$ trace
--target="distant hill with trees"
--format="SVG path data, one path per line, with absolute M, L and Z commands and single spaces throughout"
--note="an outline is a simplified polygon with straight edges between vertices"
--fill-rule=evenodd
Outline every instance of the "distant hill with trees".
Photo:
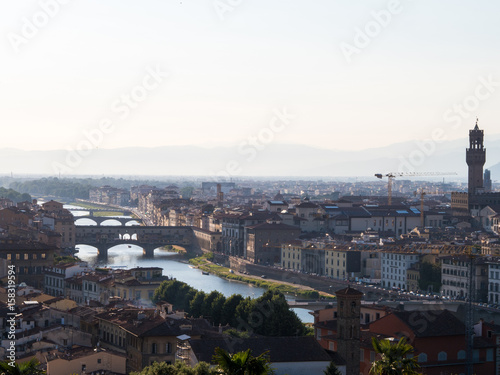
M 26 193 L 19 193 L 19 192 L 12 189 L 11 188 L 7 189 L 3 187 L 0 187 L 0 198 L 6 198 L 11 200 L 15 203 L 26 201 L 31 201 L 31 195 Z

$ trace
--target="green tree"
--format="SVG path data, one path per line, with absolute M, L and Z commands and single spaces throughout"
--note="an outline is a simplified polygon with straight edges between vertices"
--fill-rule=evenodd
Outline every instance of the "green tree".
M 9 199 L 16 203 L 24 201 L 30 201 L 30 203 L 32 199 L 30 195 L 26 193 L 22 193 L 22 194 L 12 189 L 5 189 L 4 187 L 0 187 L 0 197 Z
M 329 365 L 324 372 L 325 375 L 342 375 L 342 374 L 333 361 L 329 363 Z
M 40 369 L 40 362 L 35 358 L 33 358 L 28 361 L 20 363 L 15 363 L 15 366 L 10 366 L 9 361 L 4 361 L 0 362 L 0 373 L 7 375 L 45 375 L 46 373 L 44 370 Z
M 206 297 L 206 293 L 202 291 L 198 291 L 190 302 L 190 312 L 191 316 L 197 318 L 203 314 L 202 310 L 204 301 Z
M 236 314 L 236 310 L 239 304 L 244 300 L 242 296 L 238 294 L 234 294 L 228 298 L 227 298 L 222 308 L 221 317 L 221 324 L 225 325 L 228 324 L 233 327 L 237 326 Z
M 223 307 L 225 303 L 226 299 L 223 295 L 219 295 L 212 303 L 211 305 L 211 309 L 212 323 L 216 325 L 221 324 L 221 319 Z
M 187 284 L 176 280 L 169 280 L 161 283 L 159 287 L 155 291 L 153 298 L 154 302 L 162 301 L 166 301 L 174 305 L 175 308 L 180 310 L 189 311 L 189 304 L 190 300 L 195 296 L 196 290 L 192 288 Z
M 249 297 L 247 297 L 240 302 L 236 309 L 236 311 L 234 319 L 234 323 L 233 327 L 238 328 L 244 321 L 244 323 L 248 322 L 249 317 L 254 305 L 254 300 L 253 300 Z
M 203 303 L 202 308 L 202 315 L 205 316 L 209 316 L 213 317 L 212 304 L 214 301 L 220 297 L 224 297 L 223 296 L 220 292 L 216 291 L 212 291 L 211 293 L 207 295 Z
M 305 332 L 304 326 L 294 311 L 290 309 L 283 293 L 272 289 L 265 292 L 262 296 L 255 300 L 252 312 L 248 318 L 251 326 L 255 328 L 255 333 L 269 336 L 302 336 Z M 262 324 L 258 324 L 260 319 L 262 319 Z
M 140 372 L 133 372 L 129 375 L 216 375 L 218 374 L 216 370 L 210 367 L 210 365 L 205 362 L 199 362 L 194 368 L 187 366 L 183 361 L 178 361 L 173 364 L 168 364 L 165 362 L 155 362 L 151 365 L 146 367 Z
M 415 357 L 410 355 L 413 353 L 413 347 L 407 343 L 405 338 L 403 336 L 396 344 L 387 339 L 379 340 L 372 336 L 372 344 L 375 351 L 379 354 L 381 358 L 373 363 L 370 369 L 370 373 L 376 375 L 418 375 L 417 369 L 418 371 L 419 366 Z
M 435 293 L 439 291 L 441 287 L 441 267 L 436 264 L 432 264 L 428 262 L 423 262 L 420 266 L 420 271 L 419 288 L 424 291 L 428 291 L 430 285 L 432 289 Z
M 213 358 L 218 365 L 219 373 L 226 375 L 259 375 L 274 374 L 269 361 L 269 357 L 267 351 L 256 357 L 252 356 L 250 349 L 233 354 L 231 354 L 220 348 L 216 348 Z

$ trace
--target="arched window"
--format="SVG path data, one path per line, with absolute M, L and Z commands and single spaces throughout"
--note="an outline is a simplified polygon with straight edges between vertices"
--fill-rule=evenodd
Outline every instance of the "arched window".
M 446 361 L 447 359 L 447 353 L 443 351 L 439 353 L 438 356 L 438 360 L 441 361 Z
M 427 362 L 427 355 L 424 353 L 420 353 L 418 356 L 418 362 L 420 363 Z
M 461 360 L 462 359 L 466 359 L 466 352 L 465 350 L 461 350 L 459 351 L 458 351 L 457 355 L 457 359 Z

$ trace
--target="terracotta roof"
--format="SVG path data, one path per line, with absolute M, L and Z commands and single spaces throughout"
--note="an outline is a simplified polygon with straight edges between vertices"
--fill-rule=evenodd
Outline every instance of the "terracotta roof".
M 335 319 L 336 320 L 331 320 L 319 322 L 317 324 L 313 325 L 318 328 L 334 331 L 336 332 L 337 330 L 337 320 Z
M 314 337 L 307 336 L 305 337 L 265 337 L 241 339 L 222 338 L 216 339 L 190 340 L 191 347 L 197 358 L 200 361 L 212 362 L 212 358 L 217 347 L 222 348 L 230 353 L 234 353 L 251 349 L 253 356 L 257 356 L 268 350 L 271 363 L 288 362 L 298 362 L 321 361 L 329 362 L 332 360 L 330 355 L 325 351 Z
M 332 362 L 333 361 L 337 366 L 341 366 L 346 365 L 346 361 L 341 357 L 341 355 L 336 352 L 328 350 L 325 350 L 325 351 L 330 357 Z
M 268 230 L 297 230 L 301 231 L 299 227 L 281 223 L 276 224 L 266 223 L 268 222 L 264 223 L 254 225 L 245 227 L 249 229 Z
M 449 311 L 447 310 L 437 311 L 433 310 L 431 311 L 395 311 L 391 313 L 405 323 L 413 332 L 418 337 L 431 337 L 444 336 L 465 335 L 465 324 Z M 383 319 L 391 315 L 389 315 L 380 319 Z

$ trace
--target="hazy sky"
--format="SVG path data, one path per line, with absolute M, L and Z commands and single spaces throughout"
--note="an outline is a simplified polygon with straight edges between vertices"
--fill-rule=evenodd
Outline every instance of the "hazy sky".
M 500 22 L 500 3 L 495 1 L 425 0 L 414 1 L 260 0 L 64 0 L 2 1 L 0 16 L 0 120 L 3 126 L 0 146 L 24 149 L 64 149 L 78 147 L 86 131 L 95 135 L 96 147 L 111 148 L 134 146 L 195 145 L 237 145 L 253 136 L 272 137 L 272 142 L 305 144 L 329 149 L 359 149 L 382 146 L 401 141 L 429 138 L 436 127 L 449 139 L 466 137 L 477 115 L 487 134 L 500 133 Z M 295 117 L 282 122 L 275 114 L 284 110 Z M 98 136 L 96 132 L 101 122 L 107 131 Z

